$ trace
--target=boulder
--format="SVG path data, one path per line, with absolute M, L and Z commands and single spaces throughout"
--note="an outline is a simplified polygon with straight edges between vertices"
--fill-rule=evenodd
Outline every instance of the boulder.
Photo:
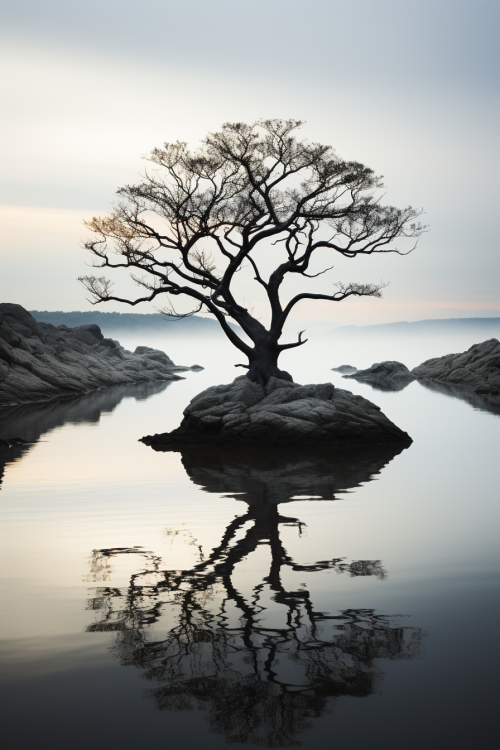
M 149 360 L 159 362 L 165 365 L 174 366 L 174 364 L 170 358 L 166 354 L 166 353 L 160 350 L 144 346 L 139 346 L 135 349 L 134 353 L 148 358 Z
M 471 346 L 466 352 L 446 355 L 442 357 L 428 360 L 413 369 L 412 374 L 419 380 L 428 380 L 453 385 L 467 386 L 477 393 L 482 394 L 500 395 L 500 343 L 497 339 L 493 338 L 487 341 Z
M 371 367 L 364 370 L 357 370 L 355 373 L 343 375 L 344 378 L 351 378 L 361 382 L 365 382 L 380 390 L 391 391 L 396 391 L 401 390 L 416 378 L 405 365 L 396 361 L 385 361 L 380 363 L 374 363 Z
M 353 373 L 357 371 L 357 368 L 349 365 L 341 365 L 341 366 L 333 368 L 332 369 L 331 367 L 332 371 L 338 372 L 342 374 L 348 374 Z
M 106 387 L 156 381 L 181 379 L 178 373 L 192 368 L 175 366 L 165 353 L 148 347 L 138 347 L 135 354 L 125 350 L 117 341 L 104 337 L 99 327 L 94 324 L 70 328 L 37 322 L 21 305 L 4 303 L 0 307 L 0 406 L 47 401 L 54 398 L 75 396 Z
M 363 443 L 374 445 L 388 443 L 411 444 L 411 438 L 394 424 L 371 402 L 346 390 L 336 388 L 330 383 L 303 386 L 289 381 L 272 377 L 264 387 L 243 376 L 235 379 L 233 383 L 210 387 L 194 398 L 184 411 L 184 418 L 180 426 L 172 432 L 142 438 L 147 445 L 170 447 L 178 445 L 201 444 L 262 445 L 298 445 L 335 444 L 339 445 Z

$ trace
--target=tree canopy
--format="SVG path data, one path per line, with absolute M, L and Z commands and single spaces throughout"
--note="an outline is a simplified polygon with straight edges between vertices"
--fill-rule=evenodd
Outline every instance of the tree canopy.
M 149 160 L 155 167 L 144 174 L 141 182 L 118 189 L 118 201 L 110 214 L 85 223 L 94 234 L 85 244 L 98 268 L 126 268 L 142 292 L 135 298 L 115 296 L 112 282 L 105 277 L 87 276 L 79 277 L 96 303 L 114 300 L 132 305 L 164 299 L 160 311 L 181 317 L 204 311 L 214 315 L 230 340 L 248 359 L 248 378 L 263 384 L 272 376 L 292 379 L 276 365 L 280 352 L 306 343 L 301 331 L 296 342 L 279 344 L 285 322 L 293 309 L 302 299 L 338 302 L 352 296 L 380 296 L 384 284 L 334 283 L 333 290 L 300 292 L 284 303 L 280 294 L 284 279 L 291 274 L 312 278 L 330 272 L 331 266 L 315 274 L 309 272 L 314 255 L 321 249 L 350 258 L 377 253 L 404 253 L 393 244 L 399 238 L 418 238 L 425 228 L 416 220 L 421 212 L 410 206 L 402 209 L 380 203 L 381 178 L 361 163 L 341 159 L 332 147 L 297 139 L 295 132 L 303 125 L 297 120 L 262 120 L 252 124 L 226 123 L 219 132 L 208 134 L 199 150 L 191 152 L 186 143 L 178 142 L 152 150 Z M 263 288 L 270 308 L 270 321 L 268 329 L 237 298 L 234 288 L 235 273 L 250 265 L 256 282 Z M 258 267 L 258 253 L 263 247 L 275 268 L 267 277 Z M 178 312 L 173 301 L 183 297 L 193 301 L 188 312 Z M 228 323 L 228 317 L 238 324 L 253 344 L 247 343 Z

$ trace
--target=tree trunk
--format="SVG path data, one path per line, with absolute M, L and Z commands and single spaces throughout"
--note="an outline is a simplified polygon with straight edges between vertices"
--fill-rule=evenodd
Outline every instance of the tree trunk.
M 292 376 L 287 372 L 279 369 L 277 363 L 280 352 L 276 339 L 268 339 L 255 342 L 255 347 L 249 355 L 249 363 L 247 376 L 251 381 L 264 386 L 270 377 L 274 377 L 293 382 Z

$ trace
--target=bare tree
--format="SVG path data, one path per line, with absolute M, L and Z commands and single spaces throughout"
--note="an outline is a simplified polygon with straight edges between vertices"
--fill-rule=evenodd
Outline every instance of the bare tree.
M 350 258 L 384 252 L 402 253 L 392 243 L 398 238 L 418 238 L 425 228 L 416 220 L 420 212 L 410 207 L 402 209 L 380 205 L 381 179 L 361 163 L 342 160 L 331 147 L 296 139 L 294 132 L 303 124 L 294 120 L 265 120 L 251 124 L 225 124 L 220 132 L 207 135 L 200 150 L 191 153 L 185 143 L 165 144 L 163 148 L 153 150 L 149 159 L 156 169 L 146 172 L 141 183 L 118 189 L 119 202 L 109 216 L 93 219 L 85 224 L 96 234 L 84 245 L 94 256 L 93 265 L 100 268 L 128 268 L 134 281 L 146 291 L 134 300 L 113 295 L 113 285 L 106 277 L 86 276 L 80 278 L 96 303 L 113 300 L 134 305 L 166 296 L 161 312 L 181 317 L 203 311 L 214 314 L 230 341 L 248 358 L 248 378 L 263 385 L 271 376 L 292 379 L 277 367 L 280 352 L 305 344 L 301 331 L 296 342 L 279 344 L 285 322 L 293 308 L 304 299 L 338 302 L 352 296 L 380 297 L 383 284 L 337 283 L 332 291 L 320 293 L 300 292 L 283 305 L 279 293 L 283 282 L 290 273 L 312 278 L 326 273 L 331 267 L 310 274 L 312 259 L 322 249 Z M 270 324 L 268 330 L 235 296 L 234 275 L 245 266 L 250 266 L 256 282 L 264 289 L 270 308 Z M 267 277 L 258 269 L 257 254 L 263 247 L 276 269 Z M 186 296 L 196 303 L 186 312 L 177 312 L 172 299 Z M 228 323 L 228 317 L 238 324 L 254 345 L 247 344 Z

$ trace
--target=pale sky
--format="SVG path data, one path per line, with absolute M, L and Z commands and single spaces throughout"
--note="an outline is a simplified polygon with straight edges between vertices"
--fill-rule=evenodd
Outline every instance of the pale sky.
M 80 242 L 87 234 L 80 220 L 109 209 L 118 186 L 136 181 L 143 164 L 140 157 L 166 141 L 185 140 L 193 145 L 224 122 L 276 117 L 306 120 L 302 136 L 334 146 L 341 157 L 362 161 L 384 177 L 389 204 L 423 207 L 430 229 L 412 255 L 335 261 L 330 281 L 390 281 L 382 300 L 354 300 L 335 305 L 308 303 L 296 311 L 297 320 L 326 320 L 343 325 L 432 318 L 500 315 L 500 256 L 497 237 L 498 187 L 498 59 L 500 6 L 496 0 L 353 0 L 345 2 L 279 0 L 184 2 L 90 0 L 84 4 L 20 0 L 4 7 L 0 44 L 3 63 L 0 222 L 1 234 L 0 299 L 35 309 L 85 310 L 91 307 L 75 277 L 88 272 Z M 152 306 L 133 308 L 110 304 L 96 309 L 153 312 Z M 250 288 L 245 302 L 254 302 Z

